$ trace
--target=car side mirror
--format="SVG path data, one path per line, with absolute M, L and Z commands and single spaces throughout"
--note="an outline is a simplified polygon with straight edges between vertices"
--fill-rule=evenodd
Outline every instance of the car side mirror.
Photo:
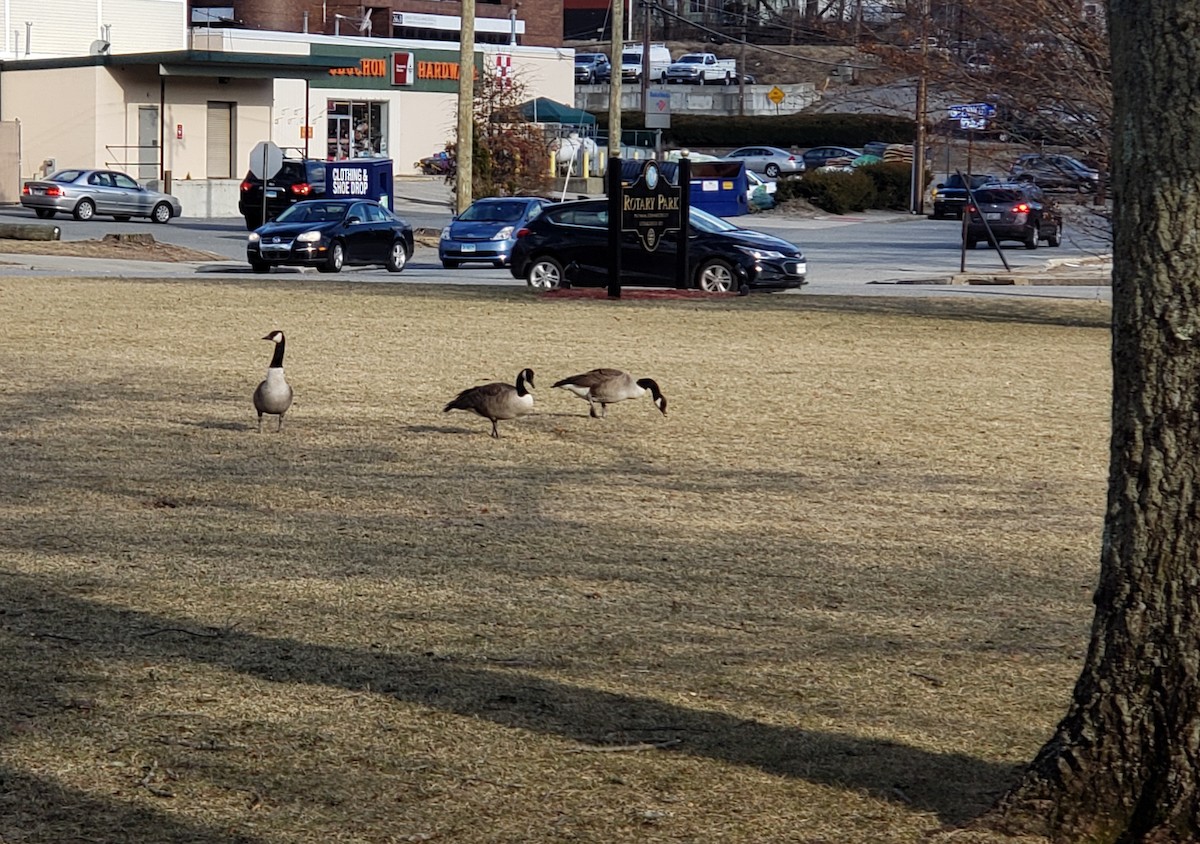
M 346 221 L 347 225 L 353 225 L 361 223 L 361 219 L 356 216 L 349 216 Z
M 937 183 L 936 187 L 940 189 L 945 187 L 944 183 L 938 182 L 940 183 Z

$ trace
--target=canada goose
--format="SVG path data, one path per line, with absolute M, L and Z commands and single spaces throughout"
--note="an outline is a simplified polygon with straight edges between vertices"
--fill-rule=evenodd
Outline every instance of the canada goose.
M 491 437 L 499 438 L 497 421 L 513 419 L 531 412 L 533 405 L 533 397 L 527 388 L 534 387 L 534 371 L 526 367 L 517 375 L 515 385 L 498 382 L 481 385 L 464 390 L 444 407 L 444 413 L 454 409 L 468 410 L 492 421 Z
M 606 416 L 606 405 L 646 395 L 649 390 L 654 403 L 663 415 L 667 415 L 667 401 L 656 382 L 649 378 L 635 379 L 627 372 L 610 368 L 599 368 L 558 381 L 553 387 L 566 389 L 589 403 L 591 416 L 598 419 Z M 597 402 L 600 406 L 600 413 L 596 409 Z
M 283 331 L 275 330 L 261 339 L 275 343 L 274 353 L 265 379 L 257 387 L 253 396 L 253 403 L 258 415 L 258 429 L 261 433 L 264 413 L 278 415 L 277 431 L 281 431 L 285 414 L 292 404 L 293 398 L 293 390 L 286 380 L 283 367 L 283 361 L 285 349 L 285 337 Z

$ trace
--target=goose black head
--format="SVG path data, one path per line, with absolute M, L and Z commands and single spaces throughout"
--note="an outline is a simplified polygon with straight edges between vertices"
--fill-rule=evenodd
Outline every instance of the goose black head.
M 638 386 L 650 391 L 655 405 L 665 417 L 667 414 L 667 401 L 665 397 L 662 393 L 657 382 L 649 378 L 644 378 L 637 381 Z
M 535 386 L 534 381 L 534 371 L 530 368 L 525 368 L 518 374 L 518 382 L 523 382 L 527 387 L 532 388 Z
M 278 343 L 284 342 L 284 333 L 280 330 L 274 330 L 261 339 Z

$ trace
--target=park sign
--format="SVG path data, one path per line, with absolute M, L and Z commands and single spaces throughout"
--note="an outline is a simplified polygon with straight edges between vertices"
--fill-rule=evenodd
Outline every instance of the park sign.
M 673 185 L 662 175 L 658 161 L 647 159 L 637 180 L 622 191 L 620 224 L 622 231 L 636 234 L 644 250 L 650 252 L 655 251 L 666 233 L 679 231 L 681 227 L 681 192 L 679 187 Z

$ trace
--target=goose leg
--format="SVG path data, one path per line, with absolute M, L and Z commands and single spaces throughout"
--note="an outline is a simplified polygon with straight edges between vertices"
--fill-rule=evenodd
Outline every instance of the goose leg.
M 263 414 L 260 410 L 258 413 L 258 432 L 261 433 L 262 431 L 262 424 Z
M 606 418 L 607 410 L 607 403 L 601 403 L 601 418 Z
M 499 438 L 500 436 L 498 430 L 497 424 L 497 420 L 492 420 L 492 429 L 491 436 L 494 438 Z
M 278 419 L 277 432 L 281 432 L 283 426 L 284 418 L 284 413 L 280 413 Z
M 589 413 L 592 418 L 599 418 L 599 415 L 596 410 L 595 404 L 592 398 L 589 395 L 588 399 L 589 403 Z

